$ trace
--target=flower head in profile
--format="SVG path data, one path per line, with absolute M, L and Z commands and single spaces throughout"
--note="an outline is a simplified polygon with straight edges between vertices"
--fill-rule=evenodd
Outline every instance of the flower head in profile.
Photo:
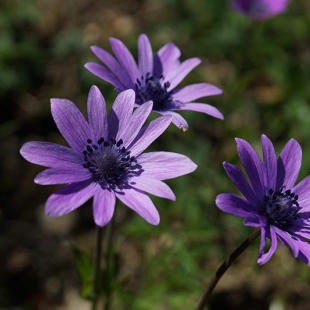
M 302 154 L 301 148 L 297 141 L 293 139 L 289 140 L 283 149 L 277 160 L 274 148 L 270 140 L 264 134 L 262 137 L 262 148 L 263 160 L 261 160 L 258 154 L 249 143 L 241 139 L 236 139 L 238 155 L 244 167 L 247 177 L 247 179 L 241 169 L 234 165 L 224 162 L 224 167 L 228 175 L 245 198 L 241 198 L 235 194 L 229 193 L 223 193 L 217 196 L 216 203 L 219 208 L 224 211 L 243 218 L 246 226 L 260 227 L 261 231 L 261 239 L 258 263 L 263 264 L 268 261 L 277 249 L 278 239 L 292 250 L 294 257 L 297 257 L 310 266 L 310 245 L 305 239 L 310 237 L 310 218 L 309 214 L 310 208 L 310 175 L 297 184 L 295 184 L 300 170 Z M 270 239 L 270 248 L 265 252 L 266 243 L 266 239 Z
M 181 63 L 179 59 L 181 54 L 179 49 L 173 43 L 169 43 L 162 47 L 154 56 L 150 42 L 146 34 L 141 34 L 138 40 L 138 66 L 128 48 L 119 40 L 114 38 L 110 39 L 111 47 L 115 57 L 100 47 L 92 46 L 91 48 L 95 55 L 102 61 L 104 65 L 91 62 L 86 63 L 85 66 L 89 71 L 103 80 L 113 85 L 118 92 L 130 89 L 134 89 L 136 94 L 135 101 L 137 106 L 141 105 L 149 100 L 153 100 L 153 111 L 163 115 L 171 115 L 173 123 L 178 127 L 184 130 L 188 130 L 188 125 L 185 119 L 179 114 L 173 111 L 190 110 L 204 113 L 223 120 L 223 115 L 213 106 L 206 104 L 194 102 L 195 100 L 206 96 L 217 95 L 223 93 L 220 89 L 212 85 L 204 83 L 193 84 L 182 88 L 174 89 L 201 61 L 197 58 L 188 59 Z
M 273 16 L 278 15 L 284 12 L 288 6 L 289 0 L 236 0 L 231 3 L 231 8 L 255 20 L 262 20 L 270 18 Z
M 61 216 L 70 212 L 77 208 L 93 197 L 93 211 L 95 223 L 100 226 L 106 225 L 113 216 L 116 198 L 135 211 L 148 222 L 154 225 L 159 224 L 159 213 L 146 193 L 169 199 L 176 200 L 172 190 L 162 180 L 173 178 L 189 173 L 196 169 L 196 165 L 184 155 L 167 152 L 158 152 L 142 153 L 169 125 L 172 118 L 168 116 L 158 118 L 145 125 L 144 124 L 152 109 L 152 101 L 147 102 L 133 112 L 134 104 L 134 92 L 130 89 L 119 94 L 114 103 L 111 112 L 107 115 L 105 100 L 97 87 L 93 86 L 90 90 L 87 103 L 88 117 L 88 123 L 73 102 L 65 99 L 51 99 L 51 106 L 52 115 L 58 128 L 70 147 L 48 142 L 29 142 L 24 144 L 21 149 L 21 155 L 30 162 L 49 168 L 37 175 L 35 182 L 42 185 L 61 184 L 67 184 L 49 197 L 46 203 L 45 210 L 48 216 Z

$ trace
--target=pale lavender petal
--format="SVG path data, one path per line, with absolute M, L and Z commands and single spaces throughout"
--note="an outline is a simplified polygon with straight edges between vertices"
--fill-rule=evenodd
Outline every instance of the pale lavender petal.
M 180 114 L 170 111 L 157 111 L 153 110 L 153 111 L 162 115 L 167 115 L 172 116 L 172 118 L 171 122 L 175 125 L 180 129 L 183 131 L 187 131 L 189 127 L 187 122 L 186 121 Z
M 174 194 L 168 185 L 161 181 L 153 178 L 147 178 L 143 177 L 143 173 L 142 176 L 140 176 L 134 177 L 130 179 L 130 184 L 132 187 L 159 197 L 168 199 L 172 200 L 176 200 L 176 198 Z
M 133 189 L 128 189 L 124 190 L 123 189 L 123 194 L 121 193 L 116 193 L 117 198 L 118 198 L 127 206 L 136 212 L 149 223 L 153 225 L 158 225 L 160 221 L 159 213 L 150 198 L 145 194 Z
M 295 236 L 289 234 L 289 233 L 282 230 L 276 227 L 275 226 L 275 230 L 278 236 L 282 243 L 291 249 L 294 257 L 297 257 L 299 252 L 298 242 L 298 238 Z
M 250 213 L 244 220 L 244 224 L 245 226 L 258 227 L 262 227 L 267 225 L 266 221 L 263 217 L 258 215 L 259 214 L 254 213 Z
M 257 260 L 258 264 L 262 265 L 268 262 L 274 253 L 276 251 L 278 242 L 277 241 L 277 236 L 276 234 L 273 226 L 269 226 L 265 227 L 261 227 L 261 237 L 260 252 Z M 268 234 L 270 237 L 270 247 L 268 251 L 266 253 L 264 250 L 266 243 L 266 238 Z
M 302 213 L 298 212 L 300 217 L 294 221 L 293 225 L 288 228 L 289 232 L 295 235 L 301 236 L 305 238 L 310 239 L 310 212 L 306 212 Z
M 261 206 L 261 200 L 257 199 L 255 193 L 248 183 L 241 169 L 237 166 L 231 164 L 227 162 L 224 162 L 223 165 L 226 172 L 229 177 L 233 182 L 239 190 L 249 202 L 252 206 L 254 211 Z
M 91 49 L 96 56 L 103 62 L 118 80 L 121 86 L 123 87 L 120 89 L 124 90 L 131 87 L 132 86 L 132 82 L 129 77 L 127 73 L 121 67 L 115 58 L 109 53 L 105 50 L 97 46 L 92 46 Z
M 103 66 L 93 62 L 89 62 L 85 64 L 84 67 L 93 74 L 97 76 L 106 82 L 111 84 L 118 89 L 122 89 L 122 91 L 125 87 L 117 77 L 107 69 Z
M 298 195 L 298 202 L 302 209 L 300 212 L 309 212 L 310 210 L 310 176 L 308 176 L 300 182 L 293 188 L 292 187 L 292 192 Z
M 237 150 L 241 161 L 245 169 L 248 176 L 253 189 L 255 189 L 255 193 L 259 201 L 263 200 L 265 195 L 264 176 L 263 164 L 257 153 L 253 148 L 247 141 L 240 139 L 236 138 L 237 146 Z
M 118 133 L 118 137 L 123 139 L 124 143 L 126 147 L 130 145 L 131 142 L 135 139 L 142 127 L 152 110 L 153 105 L 153 101 L 148 101 L 142 105 L 137 108 L 132 115 L 130 120 L 131 121 L 126 124 L 125 125 L 123 131 Z
M 81 166 L 82 167 L 74 167 L 70 169 L 61 167 L 62 168 L 52 168 L 45 170 L 37 175 L 35 179 L 34 180 L 35 183 L 42 185 L 65 184 L 84 181 L 84 180 L 88 180 L 92 178 L 92 175 L 89 170 Z
M 142 128 L 131 144 L 127 149 L 131 151 L 131 155 L 134 156 L 140 155 L 147 147 L 165 131 L 171 122 L 172 117 L 170 116 L 164 116 L 158 118 L 154 120 L 142 127 Z
M 138 158 L 138 162 L 142 167 L 144 171 L 143 176 L 159 180 L 163 180 L 175 178 L 192 172 L 197 168 L 197 165 L 191 160 L 187 157 L 181 154 L 174 153 L 168 152 L 151 152 L 142 154 Z
M 278 159 L 277 166 L 277 172 L 278 170 L 276 188 L 281 188 L 279 187 L 284 186 L 288 189 L 290 189 L 295 185 L 300 169 L 301 164 L 302 152 L 301 148 L 297 141 L 293 139 L 290 139 L 283 149 Z
M 83 163 L 83 159 L 82 154 L 75 151 L 67 147 L 53 143 L 47 142 L 35 141 L 33 142 L 28 142 L 23 145 L 20 151 L 21 155 L 27 160 L 32 163 L 48 167 L 71 166 L 78 166 Z
M 218 208 L 227 213 L 229 213 L 239 217 L 247 217 L 252 210 L 252 208 L 245 199 L 243 199 L 238 196 L 234 194 L 226 193 L 222 193 L 217 196 L 215 201 Z
M 158 77 L 162 75 L 166 78 L 166 74 L 176 66 L 178 67 L 180 62 L 179 63 L 179 58 L 181 55 L 181 53 L 179 49 L 176 45 L 172 43 L 167 43 L 169 44 L 164 45 L 157 53 L 154 58 L 154 74 Z
M 178 89 L 172 92 L 173 98 L 178 101 L 185 103 L 193 101 L 199 98 L 221 94 L 222 94 L 222 90 L 217 87 L 210 84 L 204 83 L 196 83 L 198 84 L 194 84 L 186 86 L 180 89 Z
M 302 238 L 298 237 L 294 240 L 294 241 L 299 250 L 298 254 L 296 257 L 303 261 L 305 263 L 309 266 L 310 266 L 310 244 Z
M 208 104 L 200 103 L 186 103 L 188 104 L 181 105 L 176 109 L 179 110 L 188 110 L 195 111 L 207 114 L 216 118 L 223 119 L 225 119 L 224 118 L 221 112 L 216 108 Z
M 269 189 L 275 189 L 276 182 L 277 168 L 277 160 L 275 151 L 272 143 L 269 138 L 265 135 L 262 135 L 261 139 L 262 145 L 263 159 L 263 163 L 265 171 L 265 175 L 264 173 L 265 178 L 264 182 Z
M 133 111 L 134 103 L 135 99 L 135 95 L 134 90 L 130 89 L 120 93 L 115 100 L 109 115 L 108 119 L 109 137 L 122 137 L 127 125 L 131 118 Z
M 153 71 L 153 55 L 152 48 L 150 42 L 148 38 L 145 34 L 141 34 L 139 37 L 138 42 L 138 47 L 139 67 L 140 71 L 143 76 L 144 76 L 148 73 L 152 73 Z
M 93 139 L 93 134 L 91 130 L 82 113 L 78 109 L 73 102 L 65 99 L 51 99 L 51 109 L 53 117 L 58 128 L 61 133 L 71 147 L 72 148 L 77 151 L 81 151 L 84 149 L 87 139 Z
M 93 203 L 93 210 L 94 220 L 96 224 L 97 225 L 101 227 L 102 227 L 109 223 L 114 213 L 116 199 L 115 194 L 114 192 L 104 189 L 100 188 L 95 194 L 94 196 Z
M 96 86 L 92 86 L 89 93 L 88 98 L 87 105 L 89 124 L 93 130 L 96 141 L 98 141 L 102 137 L 106 140 L 108 133 L 107 114 L 105 101 L 100 91 Z
M 140 73 L 136 63 L 132 55 L 128 49 L 123 43 L 123 42 L 119 40 L 114 38 L 110 38 L 110 43 L 113 51 L 118 61 L 126 71 L 130 78 L 132 82 L 131 88 L 133 88 L 135 83 L 138 78 L 140 78 Z
M 79 207 L 83 204 L 88 200 L 93 197 L 95 193 L 98 189 L 96 184 L 91 181 L 93 180 L 88 180 L 82 182 L 70 184 L 60 189 L 49 197 L 46 203 L 45 207 L 45 211 L 48 216 L 55 217 L 61 216 L 66 214 L 74 210 Z
M 171 70 L 163 77 L 165 77 L 165 81 L 169 81 L 170 85 L 169 90 L 171 90 L 175 88 L 191 71 L 201 63 L 201 60 L 197 58 L 192 58 L 186 60 L 173 70 Z

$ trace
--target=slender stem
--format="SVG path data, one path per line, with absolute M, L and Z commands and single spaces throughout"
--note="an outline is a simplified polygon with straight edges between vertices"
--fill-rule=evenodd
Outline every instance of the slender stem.
M 228 257 L 218 269 L 213 277 L 208 284 L 204 293 L 198 304 L 197 309 L 198 310 L 203 310 L 207 303 L 214 289 L 221 278 L 234 261 L 260 236 L 260 229 L 257 229 Z
M 107 288 L 106 299 L 105 304 L 103 309 L 105 310 L 109 310 L 111 302 L 111 292 L 112 294 L 111 285 L 110 262 L 111 252 L 112 247 L 111 245 L 112 243 L 113 231 L 115 223 L 116 211 L 115 209 L 115 213 L 111 220 L 111 221 L 107 227 L 105 245 L 105 260 L 106 278 L 105 280 L 107 284 Z
M 96 310 L 97 303 L 98 297 L 98 283 L 100 268 L 101 253 L 102 247 L 102 228 L 96 225 L 95 249 L 94 264 L 93 286 L 93 291 L 94 295 L 92 305 L 92 310 Z

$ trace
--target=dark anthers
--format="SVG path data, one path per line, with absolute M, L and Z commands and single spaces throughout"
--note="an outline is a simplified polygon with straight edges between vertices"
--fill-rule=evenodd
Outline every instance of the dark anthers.
M 263 214 L 276 226 L 283 229 L 291 226 L 293 220 L 300 218 L 298 213 L 301 209 L 298 203 L 298 196 L 290 190 L 284 190 L 285 186 L 279 188 L 276 192 L 270 189 L 268 195 L 265 196 L 263 206 Z
M 96 142 L 94 142 L 90 139 L 87 140 L 87 145 L 83 151 L 84 161 L 83 167 L 89 169 L 95 182 L 99 183 L 104 189 L 116 191 L 129 188 L 128 181 L 131 177 L 142 173 L 142 167 L 138 164 L 136 159 L 134 156 L 130 156 L 130 152 L 123 145 L 123 140 L 119 139 L 117 142 L 115 138 L 112 138 L 108 141 L 102 137 Z
M 145 76 L 141 76 L 141 78 L 136 80 L 135 86 L 136 94 L 136 100 L 138 104 L 142 104 L 147 101 L 152 100 L 153 102 L 153 109 L 159 111 L 166 111 L 166 103 L 172 102 L 171 93 L 168 89 L 170 86 L 170 82 L 166 81 L 167 82 L 162 83 L 164 79 L 164 76 L 160 76 L 159 78 L 155 77 L 148 72 Z

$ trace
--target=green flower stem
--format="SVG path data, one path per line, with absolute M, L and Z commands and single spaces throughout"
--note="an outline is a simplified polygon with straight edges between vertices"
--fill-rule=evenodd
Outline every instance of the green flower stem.
M 261 233 L 261 229 L 257 229 L 228 257 L 218 269 L 213 277 L 208 284 L 203 295 L 200 300 L 196 310 L 203 310 L 205 307 L 214 289 L 221 278 L 231 265 L 249 246 L 259 237 Z
M 111 220 L 111 221 L 107 227 L 105 245 L 105 260 L 106 280 L 107 286 L 106 299 L 105 304 L 103 309 L 105 310 L 109 310 L 110 307 L 112 294 L 111 283 L 110 265 L 112 244 L 113 232 L 113 230 L 115 225 L 116 209 L 114 215 Z
M 98 297 L 98 282 L 100 270 L 100 266 L 102 247 L 102 228 L 96 225 L 95 249 L 94 264 L 93 286 L 93 291 L 94 295 L 92 303 L 92 310 L 96 310 L 97 303 Z

